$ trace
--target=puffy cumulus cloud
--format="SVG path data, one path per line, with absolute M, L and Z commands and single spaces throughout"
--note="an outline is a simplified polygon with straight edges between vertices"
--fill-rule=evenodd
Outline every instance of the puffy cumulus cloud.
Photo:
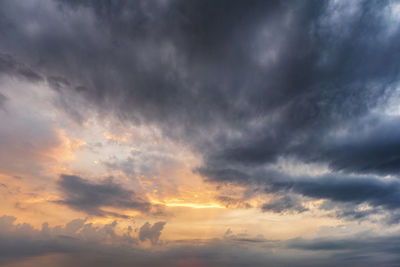
M 115 233 L 116 222 L 106 225 L 98 227 L 86 222 L 84 219 L 76 219 L 68 223 L 64 226 L 60 226 L 50 227 L 47 223 L 43 223 L 41 230 L 33 228 L 30 224 L 25 223 L 19 224 L 15 223 L 16 218 L 11 216 L 1 216 L 0 219 L 1 230 L 0 234 L 1 246 L 2 248 L 0 256 L 2 260 L 17 258 L 22 258 L 50 253 L 79 251 L 79 246 L 72 248 L 79 243 L 78 240 L 82 242 L 102 242 L 106 243 L 112 240 L 114 242 L 118 241 L 122 242 L 134 243 L 138 240 L 128 235 L 120 236 Z
M 284 241 L 274 240 L 268 240 L 261 236 L 254 237 L 244 234 L 234 234 L 228 230 L 222 238 L 207 240 L 171 240 L 160 244 L 159 249 L 148 249 L 141 247 L 137 236 L 133 235 L 131 226 L 118 229 L 118 222 L 101 225 L 94 225 L 83 219 L 75 219 L 63 226 L 57 226 L 51 227 L 45 222 L 39 230 L 26 223 L 16 224 L 16 217 L 0 216 L 0 265 L 5 266 L 81 266 L 179 266 L 243 266 L 247 265 L 256 266 L 274 265 L 295 266 L 354 266 L 354 264 L 391 265 L 396 264 L 399 259 L 399 232 L 391 235 L 377 235 L 372 232 L 355 234 L 344 237 L 322 237 L 314 239 L 297 238 Z
M 129 218 L 129 216 L 115 212 L 103 210 L 105 208 L 114 208 L 128 210 L 134 210 L 142 212 L 149 212 L 152 206 L 153 205 L 144 198 L 135 194 L 135 192 L 125 188 L 121 185 L 114 182 L 111 178 L 95 183 L 89 181 L 78 176 L 62 174 L 58 180 L 58 184 L 64 198 L 55 202 L 65 205 L 73 209 L 85 212 L 90 215 L 99 216 L 112 216 Z
M 141 242 L 148 240 L 150 241 L 152 245 L 158 244 L 157 243 L 160 237 L 161 233 L 166 223 L 167 222 L 157 222 L 152 225 L 149 223 L 147 222 L 140 228 L 139 233 L 139 238 Z
M 132 247 L 138 244 L 138 239 L 132 235 L 132 228 L 130 225 L 125 229 L 117 229 L 117 220 L 109 224 L 97 225 L 90 223 L 85 219 L 75 219 L 62 226 L 49 227 L 48 223 L 43 223 L 41 229 L 35 229 L 29 224 L 25 223 L 17 224 L 15 217 L 9 216 L 0 216 L 0 245 L 1 249 L 0 256 L 0 263 L 4 264 L 10 261 L 24 260 L 25 258 L 57 253 L 76 254 L 84 252 L 89 253 L 98 250 L 103 250 L 107 245 Z
M 17 76 L 24 68 L 40 74 L 64 102 L 62 106 L 82 122 L 88 109 L 139 124 L 155 125 L 169 138 L 187 144 L 203 157 L 203 164 L 199 169 L 208 181 L 242 184 L 257 191 L 277 194 L 289 192 L 312 198 L 321 198 L 340 203 L 365 203 L 388 210 L 395 208 L 398 202 L 397 183 L 367 177 L 383 175 L 397 176 L 399 171 L 399 149 L 398 116 L 383 112 L 386 104 L 392 101 L 398 86 L 399 38 L 399 25 L 393 14 L 388 17 L 387 12 L 393 5 L 392 1 L 356 1 L 350 5 L 342 1 L 309 1 L 305 2 L 265 1 L 138 1 L 45 1 L 2 1 L 0 11 L 1 50 L 3 55 L 1 65 L 4 72 Z M 326 164 L 331 172 L 328 176 L 293 178 L 272 174 L 267 168 L 281 159 L 294 159 L 303 163 Z M 284 197 L 264 207 L 277 211 L 299 206 L 290 202 L 294 199 Z M 14 56 L 20 63 L 14 65 Z

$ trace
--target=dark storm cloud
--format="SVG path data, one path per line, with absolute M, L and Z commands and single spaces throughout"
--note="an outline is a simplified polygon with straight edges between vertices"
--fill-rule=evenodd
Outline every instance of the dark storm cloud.
M 1 50 L 3 54 L 12 54 L 26 66 L 45 76 L 48 83 L 61 97 L 64 109 L 80 121 L 85 120 L 85 111 L 92 107 L 102 114 L 112 114 L 122 119 L 140 123 L 155 124 L 160 127 L 165 135 L 188 144 L 203 156 L 202 174 L 214 181 L 257 185 L 269 182 L 265 175 L 246 172 L 248 168 L 258 169 L 275 162 L 279 158 L 294 158 L 301 162 L 327 164 L 333 172 L 341 173 L 388 174 L 396 175 L 400 169 L 398 118 L 382 112 L 391 100 L 396 106 L 396 88 L 398 83 L 400 54 L 399 17 L 393 11 L 393 1 L 166 1 L 65 1 L 43 2 L 2 1 L 0 11 Z M 321 177 L 315 181 L 307 178 L 287 184 L 287 180 L 271 183 L 271 190 L 294 192 L 311 198 L 323 198 L 341 202 L 364 202 L 393 209 L 398 203 L 397 184 L 371 179 L 331 178 Z M 77 104 L 76 99 L 85 100 L 84 104 Z
M 314 146 L 311 144 L 303 144 L 297 147 L 295 153 L 303 156 L 306 161 L 312 161 L 329 162 L 330 167 L 334 170 L 338 170 L 351 172 L 368 173 L 393 174 L 398 175 L 400 163 L 400 155 L 398 152 L 400 148 L 400 132 L 397 126 L 400 122 L 398 117 L 392 118 L 385 118 L 377 116 L 370 116 L 367 118 L 363 118 L 356 122 L 352 122 L 351 126 L 343 124 L 343 130 L 348 132 L 335 137 L 335 133 L 323 140 L 321 145 Z
M 129 217 L 122 214 L 115 213 L 102 210 L 105 207 L 109 207 L 146 212 L 151 209 L 151 204 L 137 195 L 132 191 L 124 188 L 120 185 L 115 183 L 111 180 L 106 180 L 100 183 L 92 183 L 78 176 L 68 175 L 62 174 L 58 183 L 58 184 L 63 194 L 64 199 L 56 202 L 58 203 L 66 205 L 74 209 L 85 212 L 91 215 L 100 216 L 108 216 L 106 215 L 121 217 Z
M 200 174 L 205 175 L 210 182 L 224 183 L 231 182 L 247 186 L 253 189 L 253 194 L 263 193 L 274 194 L 276 198 L 262 206 L 263 211 L 283 212 L 286 211 L 306 211 L 306 208 L 302 206 L 300 196 L 316 199 L 324 199 L 331 202 L 321 208 L 328 210 L 337 208 L 337 217 L 359 219 L 382 211 L 381 209 L 388 211 L 392 213 L 400 208 L 400 182 L 395 179 L 348 175 L 341 173 L 337 173 L 314 176 L 294 176 L 277 170 L 264 168 L 260 169 L 250 168 L 239 171 L 234 169 L 223 169 L 215 167 L 206 169 L 200 168 L 197 170 Z M 367 204 L 371 206 L 372 210 L 357 211 L 356 207 L 361 204 Z
M 2 49 L 12 51 L 51 77 L 60 77 L 74 88 L 86 88 L 77 92 L 102 109 L 111 109 L 121 116 L 166 125 L 165 131 L 196 142 L 212 142 L 218 148 L 205 151 L 206 155 L 241 163 L 266 163 L 274 161 L 278 155 L 293 153 L 293 143 L 323 145 L 321 138 L 338 124 L 364 114 L 375 104 L 376 98 L 396 81 L 398 56 L 395 52 L 399 43 L 396 32 L 390 36 L 382 36 L 388 25 L 376 11 L 386 2 L 362 2 L 353 18 L 342 19 L 347 24 L 347 34 L 336 32 L 343 25 L 325 22 L 331 16 L 328 2 L 315 1 L 286 3 L 282 1 L 252 1 L 248 3 L 237 1 L 218 2 L 154 1 L 117 1 L 60 1 L 57 5 L 45 4 L 30 5 L 3 3 L 5 11 L 26 13 L 27 17 L 17 21 L 5 13 L 1 30 L 6 39 Z M 68 26 L 60 25 L 53 14 L 45 12 L 61 12 Z M 294 151 L 303 150 L 313 158 L 321 158 L 310 152 L 309 145 L 301 146 Z M 335 156 L 328 152 L 324 160 L 331 163 L 337 162 Z M 232 139 L 230 131 L 239 131 L 241 137 Z M 212 130 L 216 135 L 204 136 L 202 131 Z M 51 78 L 49 82 L 59 89 L 58 82 Z M 349 169 L 359 169 L 356 161 L 354 167 L 349 163 Z M 268 118 L 278 112 L 278 120 Z M 16 40 L 23 38 L 26 42 L 15 44 Z M 34 8 L 35 12 L 28 13 L 28 8 Z M 90 17 L 85 20 L 81 18 L 84 14 Z M 27 25 L 33 21 L 36 27 Z M 71 21 L 78 16 L 79 22 Z M 385 67 L 376 67 L 383 62 Z M 31 51 L 35 58 L 28 56 Z
M 400 207 L 400 183 L 397 181 L 384 181 L 379 179 L 359 177 L 338 177 L 329 175 L 313 178 L 304 178 L 285 182 L 283 181 L 278 181 L 274 184 L 267 185 L 266 191 L 273 192 L 281 190 L 287 190 L 310 197 L 320 199 L 327 199 L 340 202 L 350 202 L 359 203 L 366 202 L 374 206 L 383 206 L 389 209 L 395 209 Z

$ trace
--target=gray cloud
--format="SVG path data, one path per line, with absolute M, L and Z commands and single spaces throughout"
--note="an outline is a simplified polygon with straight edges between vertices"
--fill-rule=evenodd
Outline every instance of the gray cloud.
M 157 222 L 152 225 L 149 223 L 147 222 L 140 228 L 139 233 L 139 240 L 143 242 L 144 241 L 149 240 L 151 243 L 153 245 L 157 244 L 158 241 L 162 231 L 166 223 L 167 222 Z
M 381 266 L 389 266 L 400 259 L 396 254 L 399 252 L 399 241 L 397 236 L 372 237 L 372 236 L 364 233 L 364 236 L 355 236 L 344 238 L 323 238 L 309 239 L 309 240 L 300 238 L 287 241 L 286 244 L 289 248 L 304 250 L 326 252 L 331 252 L 335 261 L 341 261 L 347 265 L 364 263 L 362 264 L 367 264 L 368 260 L 372 258 L 377 259 L 377 262 L 373 263 Z
M 262 208 L 263 211 L 272 211 L 277 213 L 281 213 L 287 211 L 292 211 L 303 212 L 309 210 L 302 205 L 300 200 L 292 196 L 290 196 L 286 195 L 277 199 L 275 199 L 263 205 Z
M 105 211 L 101 208 L 106 207 L 110 207 L 135 210 L 146 212 L 150 211 L 151 207 L 151 204 L 130 190 L 124 189 L 121 185 L 114 183 L 111 179 L 105 180 L 99 183 L 92 183 L 78 176 L 61 174 L 58 184 L 65 199 L 57 201 L 57 203 L 66 205 L 74 209 L 85 212 L 91 215 L 100 216 L 108 216 L 127 217 L 126 215 Z
M 287 181 L 279 181 L 274 184 L 267 185 L 266 190 L 270 192 L 275 192 L 280 190 L 294 192 L 309 197 L 320 199 L 328 199 L 332 201 L 343 202 L 349 202 L 357 204 L 366 203 L 376 207 L 383 207 L 389 210 L 397 209 L 400 201 L 399 195 L 400 189 L 400 183 L 397 181 L 386 181 L 374 178 L 356 177 L 339 177 L 331 175 L 318 177 L 317 179 L 309 178 L 301 178 L 297 180 Z
M 87 100 L 101 112 L 111 111 L 121 118 L 157 124 L 163 128 L 165 134 L 184 140 L 203 153 L 207 160 L 239 164 L 271 164 L 280 156 L 290 155 L 305 161 L 320 161 L 329 163 L 333 169 L 357 172 L 371 171 L 396 173 L 398 169 L 397 154 L 398 135 L 394 133 L 387 139 L 383 133 L 395 129 L 396 121 L 375 124 L 376 119 L 368 122 L 373 128 L 363 127 L 363 139 L 356 141 L 361 128 L 352 127 L 343 140 L 329 140 L 330 136 L 347 125 L 360 125 L 373 108 L 379 106 L 384 96 L 389 96 L 396 86 L 397 65 L 398 27 L 393 26 L 389 35 L 389 25 L 394 25 L 383 14 L 391 1 L 360 1 L 354 4 L 354 14 L 348 16 L 345 4 L 314 1 L 293 3 L 254 1 L 246 4 L 234 1 L 215 3 L 175 1 L 171 2 L 146 1 L 109 3 L 105 1 L 60 1 L 43 4 L 34 12 L 28 12 L 40 4 L 25 5 L 21 2 L 4 1 L 2 10 L 7 10 L 0 26 L 5 39 L 0 49 L 16 55 L 26 64 L 34 66 L 48 77 L 49 84 L 54 88 Z M 342 15 L 334 16 L 333 10 L 340 10 Z M 58 18 L 62 13 L 64 24 L 59 23 Z M 31 28 L 27 26 L 31 20 L 35 22 Z M 346 31 L 341 31 L 345 24 Z
M 0 109 L 4 109 L 5 104 L 7 100 L 7 98 L 4 94 L 0 93 Z
M 363 176 L 349 175 L 341 173 L 331 173 L 323 175 L 311 176 L 294 176 L 272 168 L 242 168 L 239 170 L 231 168 L 225 169 L 214 166 L 214 168 L 199 168 L 197 171 L 207 177 L 208 181 L 220 183 L 232 182 L 252 188 L 254 194 L 266 193 L 278 196 L 270 202 L 261 207 L 265 211 L 281 212 L 290 210 L 295 211 L 305 211 L 298 196 L 316 199 L 324 199 L 336 204 L 325 205 L 321 208 L 328 210 L 338 208 L 340 209 L 337 214 L 338 217 L 346 217 L 356 219 L 360 219 L 369 215 L 377 214 L 384 210 L 390 214 L 399 209 L 400 197 L 400 182 L 396 179 L 382 178 L 374 176 L 367 177 Z M 354 209 L 360 204 L 367 204 L 371 206 L 372 210 L 358 211 Z
M 389 121 L 364 130 L 362 142 L 355 142 L 361 130 L 356 127 L 350 129 L 345 140 L 330 141 L 330 136 L 349 124 L 361 124 L 372 108 L 379 106 L 384 96 L 390 95 L 396 86 L 398 54 L 398 28 L 388 18 L 384 13 L 391 1 L 360 1 L 354 4 L 354 14 L 349 15 L 345 3 L 312 1 L 295 3 L 254 1 L 245 4 L 238 1 L 213 3 L 198 1 L 188 3 L 184 1 L 143 1 L 110 3 L 106 1 L 61 1 L 27 5 L 22 2 L 4 1 L 2 10 L 7 10 L 0 25 L 4 41 L 0 48 L 8 53 L 17 55 L 21 61 L 33 66 L 46 76 L 49 83 L 53 88 L 86 100 L 100 112 L 112 112 L 120 118 L 156 124 L 163 128 L 165 134 L 188 142 L 203 154 L 207 163 L 217 160 L 222 163 L 258 165 L 272 163 L 280 156 L 293 156 L 300 160 L 326 162 L 334 169 L 355 172 L 398 172 L 396 148 L 398 143 L 397 133 L 386 139 L 382 133 L 395 128 L 396 121 Z M 63 17 L 63 25 L 57 20 L 61 13 Z M 335 17 L 337 9 L 342 13 Z
M 8 216 L 0 216 L 0 265 L 5 266 L 21 265 L 28 266 L 120 266 L 193 266 L 201 264 L 207 266 L 242 266 L 246 265 L 257 266 L 274 265 L 283 266 L 344 266 L 365 265 L 386 266 L 395 265 L 399 260 L 399 237 L 397 232 L 390 236 L 361 233 L 341 238 L 324 237 L 313 239 L 296 238 L 284 241 L 270 241 L 261 237 L 257 238 L 240 235 L 234 235 L 230 232 L 223 239 L 175 241 L 163 242 L 161 250 L 150 250 L 139 247 L 137 238 L 131 235 L 129 228 L 123 229 L 123 233 L 116 232 L 117 222 L 103 225 L 93 225 L 82 219 L 76 219 L 63 226 L 57 226 L 51 227 L 45 222 L 39 230 L 26 223 L 16 224 L 16 218 Z
M 229 196 L 219 195 L 221 196 L 217 196 L 216 199 L 217 200 L 222 203 L 227 207 L 234 207 L 247 208 L 251 208 L 252 206 L 243 199 L 238 197 L 234 198 Z
M 37 73 L 27 66 L 22 63 L 19 63 L 14 57 L 9 54 L 6 54 L 0 53 L 0 74 L 5 74 L 13 76 L 27 80 L 33 82 L 38 82 L 43 80 L 43 79 L 40 74 Z
M 116 245 L 130 245 L 135 244 L 139 241 L 130 235 L 129 231 L 120 235 L 115 232 L 116 221 L 110 224 L 106 224 L 99 227 L 86 222 L 84 219 L 76 219 L 69 222 L 64 226 L 58 226 L 50 227 L 47 223 L 43 223 L 40 230 L 35 229 L 31 225 L 26 223 L 20 224 L 15 224 L 16 218 L 11 216 L 0 216 L 0 223 L 1 228 L 0 233 L 0 245 L 1 249 L 0 256 L 0 262 L 14 261 L 31 257 L 55 253 L 79 253 L 81 249 L 88 251 L 92 250 L 100 249 L 102 245 L 111 241 Z

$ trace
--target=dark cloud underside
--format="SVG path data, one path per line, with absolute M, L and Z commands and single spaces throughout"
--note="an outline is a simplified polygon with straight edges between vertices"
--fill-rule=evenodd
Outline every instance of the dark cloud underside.
M 106 180 L 100 183 L 92 183 L 78 176 L 67 175 L 63 174 L 58 182 L 58 184 L 65 199 L 56 202 L 58 203 L 66 205 L 74 209 L 85 212 L 91 215 L 100 216 L 105 216 L 110 215 L 118 217 L 129 217 L 125 215 L 107 211 L 105 211 L 101 208 L 109 207 L 126 210 L 135 210 L 143 212 L 149 211 L 152 205 L 144 199 L 138 196 L 136 196 L 134 192 L 124 188 L 120 185 L 115 183 L 111 180 Z

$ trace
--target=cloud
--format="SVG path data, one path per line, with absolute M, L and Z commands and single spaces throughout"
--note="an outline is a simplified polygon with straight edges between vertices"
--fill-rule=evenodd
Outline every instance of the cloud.
M 127 232 L 119 235 L 115 232 L 116 222 L 100 226 L 96 226 L 90 223 L 87 223 L 85 219 L 76 219 L 69 222 L 63 226 L 58 226 L 50 227 L 47 223 L 43 223 L 40 230 L 35 229 L 28 223 L 16 224 L 16 218 L 11 216 L 0 216 L 0 223 L 1 227 L 0 234 L 0 245 L 2 249 L 0 253 L 0 259 L 5 260 L 14 258 L 19 259 L 46 254 L 57 253 L 77 253 L 81 248 L 86 246 L 89 250 L 89 244 L 94 242 L 100 245 L 111 241 L 115 244 L 133 244 L 137 243 L 137 239 L 133 237 Z
M 229 231 L 223 239 L 203 240 L 170 241 L 161 243 L 159 250 L 141 248 L 137 237 L 133 236 L 129 226 L 117 231 L 118 222 L 100 225 L 94 225 L 83 219 L 76 219 L 62 226 L 50 226 L 45 222 L 39 230 L 26 223 L 16 224 L 16 217 L 6 216 L 0 216 L 0 264 L 7 266 L 19 265 L 34 266 L 110 266 L 196 266 L 201 264 L 207 266 L 242 266 L 248 264 L 252 266 L 278 265 L 293 266 L 353 266 L 358 264 L 387 265 L 392 265 L 397 263 L 399 259 L 399 233 L 394 233 L 390 235 L 377 235 L 373 232 L 356 234 L 344 237 L 322 237 L 314 239 L 295 238 L 284 241 L 272 241 L 259 237 L 254 238 L 247 235 L 233 235 Z M 149 228 L 147 223 L 141 227 Z
M 139 233 L 139 240 L 143 242 L 144 241 L 149 240 L 151 243 L 153 245 L 157 244 L 158 241 L 162 231 L 166 223 L 167 222 L 157 222 L 152 225 L 149 223 L 147 222 L 140 228 Z
M 286 195 L 277 199 L 275 199 L 263 205 L 262 208 L 263 211 L 270 211 L 278 213 L 281 213 L 286 211 L 290 211 L 303 212 L 309 210 L 301 204 L 300 200 L 292 196 L 290 196 Z
M 220 195 L 216 197 L 216 201 L 217 200 L 222 203 L 227 207 L 234 207 L 247 208 L 251 208 L 252 206 L 244 200 L 241 198 L 235 198 L 228 196 L 222 195 Z
M 353 129 L 339 145 L 325 141 L 346 124 L 360 123 L 396 86 L 398 56 L 396 52 L 398 41 L 395 35 L 381 35 L 386 29 L 399 30 L 382 17 L 383 7 L 390 6 L 390 2 L 366 2 L 352 6 L 353 13 L 345 12 L 341 16 L 332 11 L 348 9 L 329 2 L 292 3 L 255 1 L 250 4 L 223 2 L 216 4 L 179 1 L 162 3 L 141 1 L 130 3 L 126 1 L 110 4 L 103 1 L 60 1 L 43 4 L 35 13 L 28 12 L 40 3 L 34 2 L 30 5 L 17 1 L 4 1 L 2 9 L 13 15 L 2 14 L 3 20 L 0 26 L 5 37 L 0 49 L 16 55 L 27 65 L 35 65 L 56 90 L 84 99 L 102 113 L 110 111 L 122 119 L 157 124 L 167 135 L 187 141 L 207 159 L 236 164 L 260 164 L 273 163 L 280 156 L 292 155 L 300 160 L 328 162 L 333 168 L 359 172 L 367 170 L 397 172 L 396 154 L 389 149 L 397 146 L 398 138 L 384 139 L 382 135 L 374 137 L 373 133 L 381 133 L 383 125 L 376 127 L 359 147 L 354 142 L 359 130 Z M 44 59 L 37 65 L 32 54 Z M 385 147 L 380 146 L 382 140 L 386 140 Z M 59 22 L 60 13 L 63 17 L 63 23 Z M 349 152 L 355 145 L 357 151 Z M 365 147 L 368 141 L 375 142 Z
M 5 104 L 7 100 L 7 98 L 4 94 L 0 93 L 0 109 L 4 109 Z
M 30 68 L 22 63 L 20 63 L 13 57 L 9 54 L 0 53 L 0 74 L 5 74 L 13 76 L 24 79 L 31 82 L 38 82 L 43 80 L 43 78 L 39 74 L 35 72 Z
M 332 204 L 320 206 L 324 209 L 330 209 L 339 208 L 342 210 L 336 214 L 339 217 L 345 217 L 358 219 L 384 211 L 391 213 L 399 208 L 400 198 L 400 182 L 396 179 L 383 178 L 376 176 L 365 176 L 349 175 L 342 173 L 330 173 L 322 175 L 306 176 L 308 175 L 292 175 L 273 168 L 257 168 L 225 169 L 214 166 L 214 168 L 199 168 L 197 171 L 201 174 L 205 175 L 210 182 L 222 183 L 231 182 L 248 187 L 253 195 L 262 194 L 270 194 L 276 196 L 272 201 L 262 206 L 263 211 L 282 212 L 286 210 L 299 211 L 304 211 L 307 209 L 302 205 L 298 196 L 319 200 L 320 199 L 328 200 Z M 369 205 L 374 210 L 357 211 L 356 207 L 363 204 Z
M 124 188 L 120 185 L 113 182 L 111 178 L 98 183 L 92 183 L 89 181 L 78 176 L 62 174 L 58 183 L 59 186 L 64 198 L 61 200 L 57 201 L 57 203 L 65 205 L 73 209 L 85 212 L 90 215 L 99 216 L 106 216 L 129 217 L 123 214 L 102 210 L 102 208 L 109 207 L 122 209 L 135 210 L 142 212 L 148 212 L 151 208 L 151 204 L 144 199 L 137 195 L 132 191 Z
M 334 131 L 328 134 L 322 142 L 313 146 L 310 144 L 302 144 L 298 146 L 296 153 L 303 157 L 305 161 L 316 162 L 327 162 L 333 171 L 342 171 L 358 173 L 374 173 L 383 175 L 388 174 L 398 175 L 399 171 L 398 167 L 400 162 L 397 152 L 400 143 L 399 134 L 396 126 L 399 122 L 398 116 L 389 116 L 387 117 L 374 115 L 370 115 L 356 121 L 352 121 L 350 125 L 346 124 L 341 125 L 342 129 Z
M 399 252 L 398 246 L 399 241 L 397 236 L 383 236 L 371 238 L 371 235 L 365 234 L 362 236 L 355 236 L 344 238 L 326 238 L 306 239 L 298 238 L 287 241 L 286 244 L 289 248 L 304 250 L 326 252 L 331 252 L 334 260 L 338 262 L 342 261 L 347 265 L 356 264 L 362 262 L 366 263 L 368 259 L 375 257 L 378 261 L 374 264 L 383 265 L 389 265 L 400 258 L 394 254 Z

